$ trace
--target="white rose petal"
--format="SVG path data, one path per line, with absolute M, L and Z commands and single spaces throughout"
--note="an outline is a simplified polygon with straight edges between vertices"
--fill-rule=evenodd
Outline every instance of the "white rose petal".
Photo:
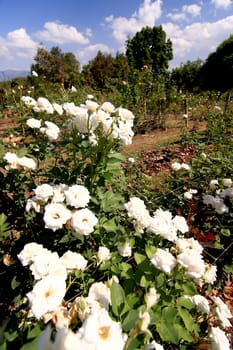
M 68 272 L 71 272 L 75 270 L 76 269 L 80 270 L 84 270 L 86 268 L 88 261 L 80 254 L 75 252 L 69 251 L 63 254 L 63 255 L 60 259 L 61 263 L 64 265 Z
M 75 231 L 82 235 L 88 235 L 94 231 L 94 226 L 98 223 L 98 219 L 97 218 L 89 209 L 85 208 L 86 209 L 81 209 L 77 211 L 72 215 L 71 224 Z
M 160 270 L 168 274 L 170 274 L 173 268 L 176 266 L 177 262 L 175 258 L 171 253 L 166 250 L 165 250 L 158 248 L 155 254 L 150 260 L 153 265 Z
M 90 196 L 89 192 L 87 188 L 81 185 L 73 185 L 64 191 L 66 199 L 67 204 L 74 207 L 75 208 L 82 208 L 86 207 L 90 200 Z
M 27 294 L 29 300 L 33 315 L 39 320 L 44 314 L 48 312 L 55 311 L 61 304 L 66 292 L 66 283 L 64 279 L 53 275 L 49 275 L 38 282 L 34 286 L 32 291 Z
M 55 231 L 62 228 L 67 222 L 71 217 L 71 211 L 67 209 L 65 205 L 61 203 L 50 203 L 45 206 L 45 210 L 43 219 L 45 223 L 45 227 Z

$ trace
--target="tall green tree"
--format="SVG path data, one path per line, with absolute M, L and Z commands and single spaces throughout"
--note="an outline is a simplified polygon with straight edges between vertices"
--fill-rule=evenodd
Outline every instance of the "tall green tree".
M 228 39 L 224 40 L 217 48 L 215 52 L 214 52 L 209 55 L 200 72 L 200 75 L 202 83 L 202 88 L 210 90 L 218 90 L 223 92 L 233 88 L 233 34 Z
M 130 67 L 133 69 L 141 70 L 144 66 L 148 66 L 151 69 L 155 76 L 163 73 L 167 71 L 169 62 L 173 57 L 172 47 L 172 43 L 170 39 L 166 39 L 166 34 L 162 27 L 163 26 L 156 26 L 152 27 L 144 27 L 141 31 L 137 32 L 133 38 L 129 38 L 126 43 L 126 54 Z
M 200 85 L 200 81 L 199 78 L 200 74 L 200 70 L 203 64 L 203 60 L 198 59 L 194 61 L 188 61 L 173 69 L 171 73 L 171 82 L 174 84 L 178 91 L 182 90 L 183 91 L 193 92 L 199 89 Z
M 60 83 L 68 83 L 68 85 L 75 84 L 78 80 L 80 72 L 80 64 L 73 53 L 67 52 L 69 53 L 63 53 L 59 47 L 52 47 L 50 51 L 45 50 L 42 46 L 37 51 L 37 53 L 34 59 L 36 63 L 31 66 L 31 70 L 35 70 L 39 76 L 44 77 L 48 81 Z
M 106 54 L 100 51 L 99 51 L 94 59 L 90 60 L 88 64 L 89 65 L 85 65 L 82 70 L 82 76 L 93 88 L 97 88 L 101 89 L 105 88 L 110 85 L 119 85 L 117 84 L 128 80 L 129 71 L 129 67 L 127 59 L 125 55 L 118 52 L 114 58 L 111 54 Z
M 96 87 L 101 89 L 105 87 L 106 84 L 112 75 L 114 68 L 113 58 L 111 54 L 106 54 L 100 51 L 99 50 L 95 58 L 90 61 L 89 61 L 88 65 L 84 66 L 82 72 L 84 79 L 88 81 L 88 82 L 92 87 Z

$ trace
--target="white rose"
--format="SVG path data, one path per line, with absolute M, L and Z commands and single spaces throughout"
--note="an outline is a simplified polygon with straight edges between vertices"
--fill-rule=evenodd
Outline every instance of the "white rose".
M 111 256 L 110 251 L 107 247 L 101 246 L 100 246 L 97 253 L 97 258 L 99 263 L 100 263 L 104 261 L 109 260 Z
M 35 196 L 38 200 L 44 201 L 42 202 L 47 202 L 49 198 L 53 196 L 53 187 L 51 185 L 47 184 L 41 184 L 43 185 L 38 185 L 35 190 L 34 188 Z
M 160 297 L 160 294 L 158 294 L 155 288 L 151 288 L 150 287 L 149 292 L 146 293 L 144 299 L 145 297 L 145 301 L 148 309 L 152 307 L 157 304 L 158 301 Z
M 81 209 L 77 211 L 72 215 L 71 224 L 75 231 L 82 235 L 88 235 L 94 231 L 94 226 L 98 223 L 98 219 L 97 218 L 89 209 L 85 208 L 86 209 Z
M 71 272 L 75 270 L 76 269 L 83 270 L 86 268 L 87 264 L 87 260 L 80 254 L 69 250 L 65 253 L 63 255 L 60 259 L 61 263 L 64 265 L 68 272 Z
M 230 311 L 226 304 L 218 297 L 213 297 L 213 299 L 215 303 L 216 308 L 215 309 L 217 316 L 221 322 L 224 329 L 226 327 L 231 327 L 231 322 L 228 320 L 233 316 Z
M 38 128 L 38 130 L 41 126 L 41 121 L 37 119 L 33 118 L 29 118 L 26 122 L 27 125 L 31 128 Z
M 209 186 L 211 190 L 215 190 L 218 186 L 219 184 L 217 179 L 214 179 L 209 182 Z
M 36 162 L 32 159 L 25 156 L 24 157 L 18 158 L 18 162 L 19 166 L 23 167 L 25 169 L 36 169 Z
M 230 344 L 225 332 L 218 327 L 212 327 L 211 330 L 210 334 L 211 344 L 211 350 L 230 350 Z
M 81 185 L 73 185 L 64 191 L 66 199 L 67 204 L 76 208 L 84 208 L 88 204 L 90 200 L 90 196 L 89 192 L 87 188 Z
M 35 243 L 36 242 L 32 242 L 27 244 L 26 244 L 23 249 L 17 256 L 23 266 L 26 266 L 32 263 L 34 256 L 36 256 L 40 251 L 44 249 L 43 246 L 43 245 Z
M 148 311 L 146 311 L 142 313 L 139 316 L 140 322 L 140 326 L 139 326 L 141 331 L 143 332 L 147 332 L 148 330 L 149 325 L 151 321 L 150 315 Z
M 155 254 L 150 260 L 153 265 L 160 270 L 168 274 L 170 274 L 173 268 L 176 266 L 177 262 L 175 258 L 169 251 L 158 248 Z
M 123 257 L 130 257 L 132 254 L 132 249 L 129 242 L 125 242 L 125 244 L 124 245 L 120 245 L 117 247 L 118 249 L 119 254 Z
M 184 252 L 177 255 L 177 262 L 179 263 L 185 268 L 187 276 L 194 277 L 192 278 L 198 279 L 202 278 L 204 274 L 205 270 L 205 265 L 204 260 L 203 260 L 201 255 L 196 251 L 194 250 L 188 249 L 184 251 Z
M 181 164 L 179 162 L 175 162 L 171 164 L 171 166 L 172 170 L 177 171 L 181 169 Z
M 27 294 L 27 297 L 29 300 L 33 315 L 39 320 L 44 314 L 48 312 L 55 311 L 61 304 L 66 292 L 66 283 L 64 279 L 60 277 L 49 275 L 44 278 L 35 284 L 32 291 Z
M 71 211 L 67 209 L 65 205 L 61 203 L 50 203 L 45 206 L 45 210 L 43 219 L 45 223 L 45 227 L 55 231 L 62 228 L 67 222 L 71 217 Z
M 79 330 L 78 333 L 85 344 L 93 345 L 93 349 L 100 350 L 123 350 L 126 342 L 126 338 L 122 332 L 121 323 L 113 321 L 106 310 L 102 308 L 102 309 L 95 310 L 87 317 L 82 326 Z M 90 350 L 84 344 L 82 349 Z
M 52 275 L 66 279 L 67 276 L 66 271 L 64 267 L 61 263 L 58 255 L 57 252 L 52 252 L 45 248 L 42 250 L 40 250 L 38 254 L 33 257 L 32 261 L 33 261 L 31 265 L 30 266 L 30 270 L 31 270 L 35 280 L 38 280 L 43 278 L 49 275 Z
M 216 280 L 217 267 L 214 265 L 208 264 L 204 265 L 206 266 L 205 271 L 203 277 L 205 283 L 208 283 L 213 284 Z
M 232 181 L 230 178 L 227 178 L 223 179 L 223 185 L 226 187 L 231 187 L 233 182 Z
M 115 109 L 114 105 L 112 103 L 108 102 L 105 102 L 99 107 L 106 112 L 111 113 L 113 113 Z
M 195 295 L 189 298 L 196 306 L 198 311 L 209 314 L 210 309 L 208 301 L 204 296 L 200 295 Z

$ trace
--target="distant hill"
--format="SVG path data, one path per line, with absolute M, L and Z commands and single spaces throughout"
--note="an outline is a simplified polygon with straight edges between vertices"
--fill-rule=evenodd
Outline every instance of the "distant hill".
M 6 81 L 14 79 L 12 78 L 26 77 L 31 73 L 28 71 L 12 70 L 6 70 L 4 71 L 0 71 L 0 81 Z

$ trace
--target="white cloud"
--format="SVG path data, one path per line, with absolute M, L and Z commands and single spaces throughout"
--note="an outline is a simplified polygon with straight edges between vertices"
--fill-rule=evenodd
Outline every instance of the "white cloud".
M 200 15 L 201 11 L 201 6 L 196 4 L 192 4 L 190 5 L 186 5 L 182 6 L 182 11 L 186 13 L 192 15 L 190 16 L 196 17 Z
M 12 61 L 14 57 L 20 57 L 28 59 L 32 59 L 36 52 L 37 48 L 37 43 L 33 41 L 24 28 L 20 28 L 13 31 L 12 31 L 7 34 L 6 38 L 0 38 L 0 52 L 1 52 L 0 56 L 4 58 L 4 60 L 8 60 Z
M 82 34 L 82 33 L 77 31 L 77 30 L 74 26 L 70 26 L 65 24 L 61 24 L 54 22 L 46 22 L 44 25 L 45 30 L 37 32 L 37 37 L 41 40 L 52 42 L 60 44 L 70 43 L 87 44 L 89 43 L 89 39 Z M 92 32 L 88 31 L 88 36 L 90 36 Z
M 181 9 L 182 10 L 178 12 L 177 8 L 174 13 L 170 13 L 166 16 L 169 18 L 173 21 L 177 21 L 175 22 L 182 21 L 187 21 L 191 15 L 191 17 L 195 17 L 200 16 L 201 12 L 201 6 L 196 4 L 193 4 L 189 5 L 183 5 Z
M 230 36 L 232 32 L 233 24 L 233 16 L 229 16 L 225 18 L 214 22 L 206 22 L 202 23 L 198 22 L 192 24 L 185 27 L 181 27 L 170 22 L 163 25 L 163 29 L 164 29 L 167 35 L 172 41 L 173 45 L 173 49 L 174 59 L 171 63 L 171 66 L 175 66 L 183 60 L 186 62 L 188 60 L 196 60 L 197 58 L 206 59 L 209 54 L 214 51 L 219 44 Z
M 95 45 L 90 45 L 80 50 L 76 53 L 76 56 L 81 65 L 87 64 L 91 59 L 95 58 L 95 57 L 99 50 L 100 51 L 105 54 L 105 53 L 109 53 L 112 54 L 113 52 L 114 51 L 107 46 L 108 45 L 102 44 L 93 44 Z
M 134 35 L 138 31 L 140 31 L 143 27 L 150 26 L 150 27 L 154 26 L 157 19 L 161 17 L 162 11 L 162 0 L 154 0 L 156 1 L 148 0 L 144 0 L 143 4 L 139 8 L 136 12 L 134 12 L 130 18 L 123 17 L 119 17 L 109 16 L 105 18 L 106 23 L 108 23 L 112 29 L 112 34 L 115 39 L 122 44 L 127 40 L 127 35 Z
M 222 8 L 226 9 L 230 7 L 232 4 L 232 0 L 211 0 L 211 3 L 217 8 Z
M 173 21 L 177 22 L 182 21 L 188 20 L 187 19 L 187 15 L 181 12 L 176 12 L 178 13 L 170 13 L 166 16 L 169 18 Z
M 7 36 L 6 41 L 8 46 L 11 47 L 18 48 L 22 48 L 26 49 L 33 50 L 35 49 L 37 45 L 29 36 L 24 28 L 20 28 L 8 33 Z
M 8 60 L 12 58 L 10 54 L 9 50 L 6 44 L 6 42 L 4 38 L 0 37 L 0 58 L 6 60 Z
M 86 36 L 91 37 L 92 37 L 92 30 L 90 28 L 86 28 L 85 33 Z

